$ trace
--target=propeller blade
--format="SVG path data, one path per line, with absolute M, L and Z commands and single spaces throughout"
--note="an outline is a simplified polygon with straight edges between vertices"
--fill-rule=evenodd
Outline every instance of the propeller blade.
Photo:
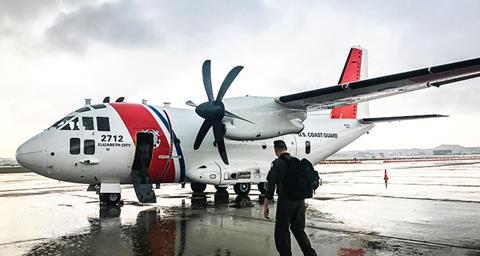
M 213 124 L 213 130 L 216 144 L 217 144 L 218 151 L 220 155 L 223 162 L 228 165 L 229 164 L 225 146 L 224 138 L 225 132 L 223 124 L 221 121 L 215 121 Z
M 225 116 L 238 119 L 242 120 L 246 122 L 248 122 L 252 124 L 254 124 L 253 122 L 241 117 L 226 110 L 225 111 Z
M 197 103 L 196 105 L 193 101 L 190 100 L 185 103 L 185 104 L 192 107 L 197 107 Z
M 228 73 L 223 82 L 221 86 L 217 95 L 216 101 L 219 102 L 222 100 L 226 92 L 230 86 L 233 81 L 239 73 L 243 68 L 243 66 L 236 66 Z
M 214 101 L 211 78 L 211 62 L 210 60 L 206 60 L 203 64 L 202 69 L 203 81 L 206 93 L 209 101 Z
M 202 124 L 196 137 L 194 144 L 194 149 L 197 150 L 200 146 L 204 138 L 212 125 L 212 123 L 211 121 L 206 119 Z

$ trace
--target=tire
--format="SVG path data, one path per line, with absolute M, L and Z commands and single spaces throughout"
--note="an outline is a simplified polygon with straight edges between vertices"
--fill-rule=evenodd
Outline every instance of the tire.
M 265 194 L 266 192 L 266 182 L 262 182 L 258 184 L 258 189 L 261 194 Z
M 194 182 L 190 183 L 191 188 L 193 192 L 197 193 L 201 193 L 205 191 L 206 187 L 206 184 L 202 183 L 201 183 Z
M 121 196 L 121 194 L 119 193 L 100 193 L 99 197 L 101 203 L 105 203 L 107 205 L 116 205 L 120 202 Z
M 234 190 L 237 195 L 248 195 L 250 191 L 251 185 L 250 183 L 238 183 L 234 185 Z

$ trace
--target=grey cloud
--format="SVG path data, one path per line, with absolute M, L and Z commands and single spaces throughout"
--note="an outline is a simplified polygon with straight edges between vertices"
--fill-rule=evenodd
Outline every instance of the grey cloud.
M 42 13 L 52 9 L 59 4 L 59 0 L 33 0 L 35 1 L 27 0 L 2 0 L 0 3 L 0 23 L 5 22 L 8 20 L 16 22 L 22 22 L 34 19 L 38 17 Z
M 14 40 L 19 39 L 24 39 L 29 37 L 28 25 L 35 22 L 40 17 L 49 11 L 56 8 L 59 4 L 60 0 L 37 0 L 33 1 L 27 0 L 0 0 L 0 35 L 1 33 L 0 41 L 12 39 Z
M 47 42 L 54 46 L 72 50 L 84 50 L 92 40 L 111 45 L 130 46 L 159 44 L 171 38 L 180 38 L 186 41 L 195 40 L 195 37 L 202 38 L 208 37 L 211 32 L 229 26 L 232 30 L 236 26 L 246 27 L 250 30 L 255 30 L 259 24 L 265 24 L 265 8 L 261 3 L 252 0 L 239 2 L 235 1 L 122 1 L 107 3 L 97 6 L 84 7 L 69 13 L 63 13 L 58 16 L 55 22 L 46 32 Z
M 150 29 L 151 21 L 142 15 L 132 2 L 126 1 L 122 1 L 114 3 L 106 3 L 99 6 L 91 7 L 84 7 L 70 13 L 63 13 L 58 16 L 54 25 L 46 31 L 47 41 L 53 45 L 72 50 L 83 50 L 87 45 L 89 41 L 98 41 L 109 44 L 116 45 L 134 45 L 139 43 L 144 44 L 161 40 L 161 36 L 154 30 Z

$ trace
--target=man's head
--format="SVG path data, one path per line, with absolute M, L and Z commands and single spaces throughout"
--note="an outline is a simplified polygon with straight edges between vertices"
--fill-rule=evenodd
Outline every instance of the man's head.
M 287 147 L 284 141 L 282 140 L 275 140 L 274 143 L 274 150 L 277 157 L 278 157 L 283 153 L 287 151 Z

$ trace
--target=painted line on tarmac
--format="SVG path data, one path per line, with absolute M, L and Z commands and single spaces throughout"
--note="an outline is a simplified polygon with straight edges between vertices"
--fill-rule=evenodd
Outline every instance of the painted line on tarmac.
M 476 185 L 456 184 L 450 184 L 430 183 L 404 183 L 400 182 L 390 183 L 390 182 L 387 184 L 392 185 L 397 185 L 418 186 L 436 186 L 457 187 L 463 187 L 480 188 L 480 185 Z M 323 184 L 373 184 L 386 184 L 383 182 L 369 182 L 353 181 L 355 182 L 347 181 L 342 182 L 338 181 L 324 181 Z
M 328 194 L 336 195 L 349 196 L 370 197 L 376 197 L 391 198 L 398 199 L 417 200 L 438 201 L 444 202 L 448 202 L 469 203 L 480 203 L 480 201 L 468 200 L 452 199 L 438 198 L 429 198 L 413 197 L 409 197 L 389 196 L 385 195 L 365 194 L 352 194 L 334 193 L 330 193 Z M 320 200 L 322 199 L 318 199 L 316 200 Z M 317 198 L 312 198 L 315 199 Z
M 34 238 L 36 239 L 31 239 L 15 241 L 11 242 L 4 243 L 0 243 L 0 246 L 14 245 L 15 244 L 24 243 L 35 242 L 44 240 L 48 240 L 51 238 Z

